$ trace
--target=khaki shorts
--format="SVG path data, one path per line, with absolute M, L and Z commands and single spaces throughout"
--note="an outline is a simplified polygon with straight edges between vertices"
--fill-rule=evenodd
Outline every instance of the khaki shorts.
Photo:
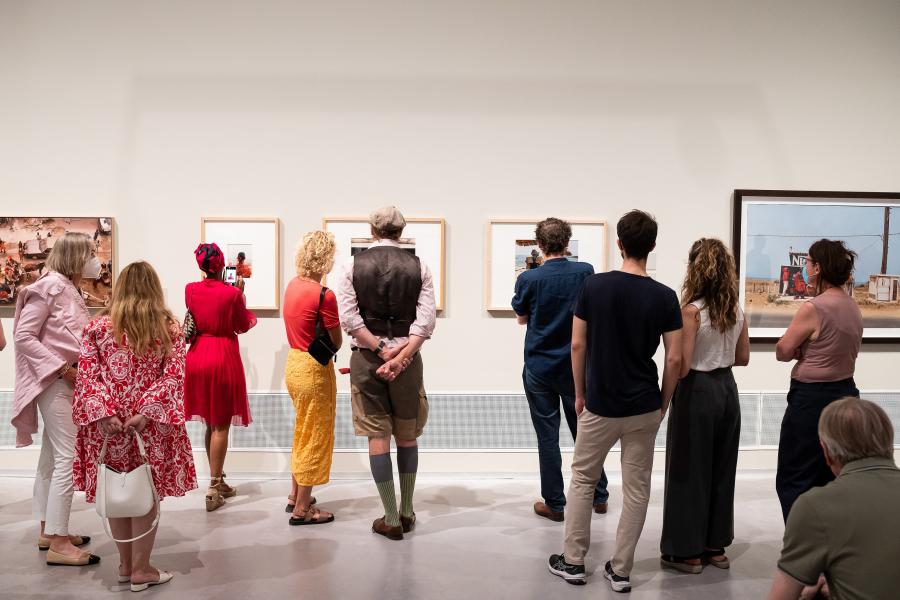
M 386 382 L 374 373 L 384 363 L 374 352 L 367 350 L 352 351 L 350 363 L 352 409 L 355 435 L 380 438 L 393 436 L 401 440 L 413 440 L 421 436 L 428 416 L 428 404 L 423 382 L 423 365 L 420 353 L 416 354 L 409 366 L 393 382 Z

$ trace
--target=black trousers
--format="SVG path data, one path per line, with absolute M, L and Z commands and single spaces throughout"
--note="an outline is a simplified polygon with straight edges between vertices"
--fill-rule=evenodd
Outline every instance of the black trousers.
M 668 422 L 663 527 L 660 547 L 663 554 L 684 558 L 700 557 L 706 548 L 725 548 L 733 542 L 735 476 L 740 438 L 741 418 L 738 391 L 730 367 L 708 372 L 691 371 L 679 384 L 673 399 Z
M 804 383 L 792 379 L 787 399 L 787 407 L 782 421 L 778 453 L 778 465 L 776 477 L 776 490 L 782 507 L 783 517 L 786 523 L 792 505 L 800 495 L 813 487 L 823 486 L 833 480 L 834 476 L 825 461 L 818 439 L 818 424 L 821 413 L 828 404 L 846 396 L 860 396 L 854 380 L 851 378 L 834 382 Z

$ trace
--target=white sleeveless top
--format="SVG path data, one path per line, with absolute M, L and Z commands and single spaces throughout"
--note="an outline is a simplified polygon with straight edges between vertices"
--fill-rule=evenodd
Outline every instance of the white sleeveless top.
M 691 368 L 697 371 L 706 372 L 725 367 L 730 367 L 734 364 L 736 345 L 743 327 L 744 313 L 738 305 L 737 310 L 737 319 L 735 325 L 729 330 L 723 333 L 713 327 L 708 314 L 705 301 L 703 299 L 690 303 L 699 309 L 700 323 L 691 364 Z

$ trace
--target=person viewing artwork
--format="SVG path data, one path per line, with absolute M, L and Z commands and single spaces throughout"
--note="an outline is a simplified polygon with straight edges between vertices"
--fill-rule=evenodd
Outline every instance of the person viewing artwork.
M 133 436 L 141 436 L 147 452 L 157 497 L 182 496 L 198 486 L 189 439 L 186 432 L 183 402 L 185 359 L 185 342 L 177 320 L 165 305 L 161 284 L 155 270 L 147 262 L 135 262 L 123 269 L 115 285 L 110 306 L 86 327 L 81 349 L 72 415 L 78 428 L 74 474 L 76 488 L 85 491 L 88 502 L 95 502 L 100 454 L 106 446 L 103 463 L 121 473 L 128 473 L 144 463 Z M 119 555 L 118 580 L 129 583 L 133 592 L 169 582 L 173 576 L 152 566 L 150 561 L 156 530 L 132 542 L 116 542 Z M 146 515 L 134 518 L 109 518 L 110 531 L 116 540 L 129 540 L 151 530 L 156 516 L 154 509 Z
M 682 288 L 682 358 L 679 383 L 671 405 L 667 429 L 665 494 L 661 545 L 661 565 L 695 575 L 701 572 L 705 563 L 725 570 L 731 565 L 724 552 L 734 539 L 734 493 L 741 424 L 738 390 L 731 367 L 748 365 L 750 356 L 748 326 L 740 307 L 737 275 L 734 258 L 720 240 L 703 238 L 693 244 L 689 253 L 687 270 Z
M 217 510 L 225 503 L 225 499 L 236 495 L 236 489 L 225 482 L 224 464 L 227 451 L 230 425 L 248 426 L 251 422 L 244 370 L 240 354 L 237 336 L 250 330 L 257 322 L 255 315 L 246 307 L 242 278 L 233 286 L 222 281 L 225 259 L 219 246 L 214 243 L 199 244 L 194 256 L 204 277 L 203 281 L 186 284 L 185 303 L 195 322 L 196 334 L 186 358 L 185 394 L 185 412 L 187 420 L 200 420 L 206 424 L 205 441 L 211 477 L 205 500 L 207 512 Z
M 435 329 L 436 311 L 433 276 L 428 266 L 416 256 L 401 248 L 399 241 L 407 222 L 396 207 L 383 207 L 369 215 L 374 242 L 370 248 L 352 257 L 338 283 L 337 294 L 342 328 L 353 338 L 350 365 L 352 406 L 355 434 L 368 438 L 370 466 L 384 509 L 384 516 L 375 520 L 371 530 L 391 540 L 400 540 L 416 526 L 413 500 L 418 462 L 417 438 L 422 435 L 428 414 L 428 405 L 423 382 L 423 362 L 419 350 Z M 397 460 L 401 489 L 401 503 L 397 508 L 390 449 L 392 435 L 397 445 Z
M 83 331 L 91 319 L 79 287 L 84 275 L 93 270 L 91 238 L 81 233 L 67 233 L 58 240 L 47 258 L 46 273 L 17 295 L 12 337 L 15 347 L 15 388 L 11 421 L 16 430 L 16 446 L 29 446 L 38 428 L 38 411 L 43 421 L 41 449 L 33 491 L 33 513 L 41 526 L 37 547 L 47 551 L 46 563 L 50 565 L 80 566 L 97 564 L 100 558 L 77 548 L 90 542 L 89 536 L 69 534 L 69 520 L 74 489 L 73 472 L 77 428 L 73 422 L 72 404 Z
M 322 231 L 314 231 L 304 235 L 295 253 L 296 276 L 287 286 L 284 299 L 284 321 L 291 350 L 288 355 L 285 371 L 285 381 L 296 412 L 291 462 L 292 486 L 288 509 L 291 513 L 290 525 L 313 525 L 334 521 L 334 515 L 315 506 L 315 500 L 311 495 L 313 486 L 323 485 L 329 481 L 335 437 L 334 432 L 336 408 L 336 380 L 333 360 L 323 365 L 308 351 L 322 328 L 326 332 L 335 350 L 341 348 L 342 340 L 337 301 L 334 292 L 322 286 L 321 281 L 332 270 L 336 248 L 333 234 Z
M 852 277 L 856 255 L 841 242 L 823 239 L 811 244 L 806 263 L 813 297 L 799 308 L 784 335 L 776 344 L 776 359 L 785 362 L 796 361 L 792 371 L 786 410 L 782 421 L 779 444 L 776 488 L 785 521 L 797 496 L 813 487 L 822 486 L 835 478 L 818 444 L 817 427 L 822 410 L 830 403 L 842 397 L 860 395 L 854 380 L 855 364 L 863 334 L 862 314 L 856 301 L 843 288 Z
M 578 419 L 578 434 L 575 443 L 563 553 L 550 556 L 549 571 L 573 584 L 586 584 L 585 559 L 590 543 L 592 506 L 596 487 L 601 478 L 606 457 L 616 442 L 620 442 L 623 486 L 623 505 L 612 556 L 602 571 L 615 592 L 631 591 L 630 575 L 634 561 L 634 552 L 644 524 L 649 499 L 655 439 L 661 420 L 666 412 L 677 382 L 680 368 L 682 318 L 677 296 L 674 291 L 650 278 L 646 270 L 647 257 L 656 245 L 657 223 L 649 214 L 635 209 L 623 216 L 617 224 L 618 244 L 624 261 L 621 270 L 593 275 L 587 278 L 575 304 L 571 350 Z M 661 337 L 665 347 L 665 364 L 661 388 L 654 358 Z
M 533 509 L 537 515 L 557 522 L 564 521 L 565 496 L 559 440 L 561 406 L 572 437 L 576 440 L 575 386 L 572 377 L 571 346 L 573 305 L 585 279 L 595 272 L 589 263 L 568 261 L 567 250 L 572 233 L 570 224 L 560 219 L 549 218 L 539 222 L 534 233 L 544 263 L 537 269 L 523 271 L 517 278 L 512 305 L 520 324 L 527 325 L 524 356 L 523 383 L 532 421 L 537 436 L 542 501 L 535 502 Z M 606 513 L 608 497 L 606 476 L 603 472 L 595 490 L 593 502 L 595 513 Z
M 900 572 L 896 565 L 900 550 L 900 473 L 894 460 L 894 427 L 885 411 L 873 402 L 853 397 L 848 397 L 830 403 L 822 412 L 817 428 L 825 462 L 836 479 L 824 486 L 811 489 L 797 498 L 787 520 L 781 554 L 769 596 L 769 600 L 792 600 L 817 597 L 816 593 L 838 600 L 867 600 L 896 598 L 900 589 Z

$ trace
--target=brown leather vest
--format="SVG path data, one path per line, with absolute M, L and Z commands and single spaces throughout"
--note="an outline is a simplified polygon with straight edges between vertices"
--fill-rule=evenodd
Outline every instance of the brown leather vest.
M 375 335 L 389 338 L 409 336 L 410 327 L 416 319 L 416 309 L 422 285 L 421 266 L 418 257 L 407 251 L 393 246 L 377 246 L 366 250 L 354 257 L 353 282 L 360 313 L 369 331 Z

